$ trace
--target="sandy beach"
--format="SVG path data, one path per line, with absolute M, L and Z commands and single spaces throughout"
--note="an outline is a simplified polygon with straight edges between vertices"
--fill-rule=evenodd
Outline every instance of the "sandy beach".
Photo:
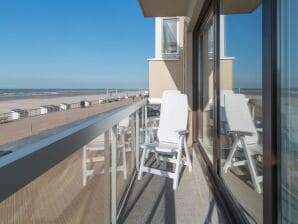
M 0 114 L 9 112 L 13 109 L 24 109 L 26 110 L 38 108 L 42 105 L 58 105 L 61 103 L 66 103 L 70 104 L 74 103 L 78 103 L 83 100 L 90 101 L 95 101 L 100 99 L 104 99 L 109 97 L 111 97 L 106 94 L 102 94 L 98 93 L 100 94 L 91 94 L 93 95 L 87 94 L 83 95 L 67 96 L 41 96 L 29 98 L 14 98 L 10 99 L 0 100 Z M 132 91 L 127 94 L 131 95 L 136 95 L 137 93 L 136 91 Z M 124 96 L 124 93 L 119 93 L 120 96 Z M 115 92 L 111 95 L 112 96 L 116 96 Z
M 11 122 L 0 124 L 0 144 L 5 144 L 14 141 L 36 134 L 40 132 L 66 124 L 85 118 L 105 112 L 116 108 L 125 105 L 132 103 L 139 98 L 129 98 L 127 99 L 123 99 L 119 101 L 110 102 L 110 103 L 99 104 L 86 108 L 80 108 L 72 109 L 64 111 L 59 111 L 37 116 L 21 119 Z M 69 100 L 75 100 L 74 98 Z M 57 103 L 57 99 L 52 99 L 56 100 Z

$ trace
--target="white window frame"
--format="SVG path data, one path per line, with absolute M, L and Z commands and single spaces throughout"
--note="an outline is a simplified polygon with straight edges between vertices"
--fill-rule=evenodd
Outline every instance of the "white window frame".
M 179 21 L 179 17 L 162 17 L 161 20 L 160 32 L 161 36 L 160 41 L 160 54 L 162 58 L 179 58 L 179 49 L 180 43 L 179 39 L 180 35 L 179 36 L 180 30 Z M 171 19 L 177 19 L 177 41 L 177 52 L 171 53 L 163 53 L 163 24 L 164 20 L 168 20 Z

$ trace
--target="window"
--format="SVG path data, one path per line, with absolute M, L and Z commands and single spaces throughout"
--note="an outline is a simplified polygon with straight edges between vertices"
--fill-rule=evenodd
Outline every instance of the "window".
M 172 55 L 176 55 L 179 53 L 178 44 L 178 39 L 179 35 L 178 34 L 178 18 L 163 18 L 162 21 L 162 31 L 161 48 L 162 56 L 164 57 Z

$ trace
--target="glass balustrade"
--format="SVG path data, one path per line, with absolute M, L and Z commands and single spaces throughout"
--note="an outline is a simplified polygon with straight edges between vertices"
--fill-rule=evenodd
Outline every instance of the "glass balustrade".
M 140 154 L 140 145 L 144 139 L 144 133 L 140 130 L 145 124 L 145 111 L 146 100 L 144 99 L 133 104 L 104 113 L 97 116 L 69 124 L 65 127 L 58 128 L 50 134 L 43 133 L 6 145 L 1 146 L 0 151 L 7 152 L 0 154 L 0 172 L 2 176 L 0 202 L 0 223 L 116 223 L 117 217 L 121 210 L 122 201 L 133 178 Z M 17 153 L 22 154 L 21 149 L 24 153 L 19 159 Z M 32 152 L 27 152 L 28 147 Z M 14 171 L 9 170 L 13 166 Z M 8 151 L 8 147 L 13 150 Z M 22 170 L 22 166 L 27 168 Z M 23 175 L 20 179 L 18 175 Z

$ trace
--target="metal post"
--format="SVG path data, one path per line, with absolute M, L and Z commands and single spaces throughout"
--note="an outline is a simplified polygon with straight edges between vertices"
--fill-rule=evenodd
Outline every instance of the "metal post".
M 145 125 L 145 107 L 144 105 L 141 109 L 141 128 L 144 129 Z M 145 136 L 145 132 L 144 131 L 140 132 L 142 133 L 141 136 L 141 142 L 144 143 Z
M 139 110 L 137 110 L 135 114 L 136 120 L 136 127 L 135 131 L 136 135 L 136 167 L 138 171 L 139 169 L 139 161 L 140 157 L 139 154 L 140 156 L 139 150 L 140 146 L 139 148 L 140 144 L 139 133 L 140 132 L 139 125 Z
M 146 104 L 145 107 L 145 127 L 147 127 L 148 119 L 147 121 L 148 117 L 148 104 Z
M 117 222 L 117 178 L 117 124 L 110 129 L 111 143 L 111 150 L 112 154 L 111 165 L 112 170 L 111 181 L 111 211 L 111 222 L 112 224 L 116 224 Z
M 83 148 L 83 157 L 82 164 L 83 176 L 83 180 L 82 182 L 83 186 L 86 186 L 87 182 L 87 147 L 86 144 Z
M 135 155 L 136 157 L 135 148 L 136 148 L 135 145 L 136 147 L 135 140 L 136 135 L 135 132 L 135 113 L 134 113 L 130 115 L 131 123 L 130 121 L 131 129 L 131 148 L 133 153 L 131 153 L 133 163 L 133 167 L 136 166 L 136 165 L 135 160 L 136 162 L 136 158 Z
M 104 223 L 111 223 L 111 185 L 110 187 L 111 181 L 110 171 L 111 163 L 111 157 L 110 142 L 109 131 L 106 131 L 104 134 L 104 154 L 105 158 L 104 165 L 104 170 L 105 186 L 104 195 L 105 193 L 104 200 L 105 200 L 104 207 L 104 212 L 105 210 L 104 217 Z

